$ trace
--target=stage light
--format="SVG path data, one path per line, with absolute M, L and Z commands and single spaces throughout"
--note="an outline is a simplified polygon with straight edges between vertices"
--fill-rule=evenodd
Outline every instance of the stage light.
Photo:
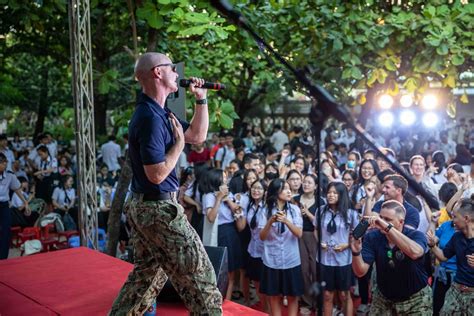
M 383 94 L 379 99 L 379 104 L 380 108 L 384 109 L 388 109 L 391 108 L 394 102 L 393 98 L 391 96 L 387 94 Z
M 413 111 L 409 110 L 405 110 L 401 112 L 400 117 L 400 121 L 403 125 L 408 126 L 412 125 L 415 123 L 416 119 L 416 115 Z
M 430 110 L 436 108 L 438 104 L 438 100 L 436 96 L 431 94 L 426 94 L 422 99 L 421 104 L 424 109 Z
M 385 127 L 389 127 L 393 124 L 394 118 L 393 114 L 389 111 L 385 111 L 380 114 L 378 118 L 378 121 L 380 125 Z
M 428 128 L 430 128 L 434 127 L 438 124 L 439 120 L 439 118 L 436 113 L 430 112 L 428 112 L 424 114 L 422 120 L 423 124 Z
M 400 99 L 400 102 L 401 106 L 407 108 L 411 106 L 412 106 L 413 102 L 413 96 L 409 94 L 405 94 L 407 95 L 403 95 Z

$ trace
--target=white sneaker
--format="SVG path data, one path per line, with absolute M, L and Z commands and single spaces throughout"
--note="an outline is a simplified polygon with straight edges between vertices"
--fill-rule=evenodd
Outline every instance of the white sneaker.
M 285 307 L 288 306 L 288 301 L 286 296 L 284 296 L 283 299 L 283 304 Z
M 370 309 L 370 306 L 365 304 L 361 304 L 360 306 L 359 304 L 358 310 L 357 308 L 356 315 L 359 316 L 363 316 L 367 315 Z
M 343 311 L 341 311 L 335 307 L 333 307 L 333 311 L 332 315 L 335 316 L 340 316 L 340 315 L 344 316 L 345 315 L 341 312 Z

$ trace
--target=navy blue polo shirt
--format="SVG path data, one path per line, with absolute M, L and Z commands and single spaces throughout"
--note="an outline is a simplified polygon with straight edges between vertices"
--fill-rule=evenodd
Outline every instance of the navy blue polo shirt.
M 362 252 L 361 252 L 364 262 L 368 264 L 376 263 L 377 284 L 383 296 L 392 301 L 404 301 L 428 285 L 428 275 L 424 263 L 424 255 L 416 260 L 411 259 L 400 251 L 396 246 L 391 249 L 385 236 L 378 230 L 372 230 L 364 236 Z M 419 231 L 404 227 L 403 234 L 420 245 L 425 253 L 427 248 L 427 241 L 425 235 Z M 392 258 L 389 258 L 390 248 Z
M 406 212 L 405 221 L 405 225 L 409 225 L 411 227 L 415 229 L 418 229 L 420 222 L 420 216 L 418 210 L 412 205 L 404 200 L 403 203 L 404 208 L 405 206 Z M 382 204 L 386 201 L 379 201 L 373 206 L 372 210 L 373 212 L 380 213 L 381 208 Z
M 466 255 L 474 254 L 474 238 L 467 239 L 462 232 L 456 232 L 452 237 L 443 250 L 444 256 L 448 259 L 456 255 L 457 263 L 457 270 L 454 282 L 470 287 L 474 287 L 474 268 L 468 264 Z
M 173 129 L 169 117 L 170 110 L 162 107 L 152 99 L 143 93 L 140 93 L 137 99 L 137 106 L 129 124 L 129 154 L 133 173 L 131 190 L 136 193 L 155 193 L 174 192 L 178 190 L 179 184 L 175 169 L 173 169 L 166 179 L 161 184 L 154 184 L 147 179 L 143 165 L 151 165 L 164 162 L 166 153 L 174 144 Z M 189 126 L 189 123 L 179 119 L 185 132 Z

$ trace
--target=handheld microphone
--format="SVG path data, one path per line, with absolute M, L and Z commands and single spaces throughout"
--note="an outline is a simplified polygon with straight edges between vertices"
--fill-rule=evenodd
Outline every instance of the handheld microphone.
M 223 84 L 210 82 L 206 82 L 200 87 L 202 88 L 212 90 L 223 90 L 227 87 Z M 187 88 L 192 82 L 191 80 L 187 79 L 180 79 L 179 81 L 179 85 L 182 87 Z

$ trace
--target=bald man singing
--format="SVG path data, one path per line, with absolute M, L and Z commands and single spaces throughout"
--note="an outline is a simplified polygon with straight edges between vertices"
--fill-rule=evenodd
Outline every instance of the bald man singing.
M 198 236 L 187 220 L 182 208 L 177 202 L 178 179 L 174 168 L 185 143 L 202 143 L 206 140 L 208 125 L 207 89 L 199 88 L 205 83 L 203 79 L 193 78 L 189 90 L 196 98 L 194 115 L 190 123 L 179 119 L 164 105 L 168 94 L 178 91 L 176 66 L 165 54 L 147 53 L 140 57 L 135 66 L 135 75 L 142 88 L 135 111 L 129 125 L 129 152 L 133 174 L 131 187 L 132 199 L 127 203 L 125 210 L 132 229 L 132 241 L 135 253 L 134 269 L 130 274 L 113 305 L 110 315 L 141 315 L 150 308 L 169 277 L 174 286 L 192 315 L 222 315 L 222 297 L 217 288 L 215 275 L 212 265 Z

